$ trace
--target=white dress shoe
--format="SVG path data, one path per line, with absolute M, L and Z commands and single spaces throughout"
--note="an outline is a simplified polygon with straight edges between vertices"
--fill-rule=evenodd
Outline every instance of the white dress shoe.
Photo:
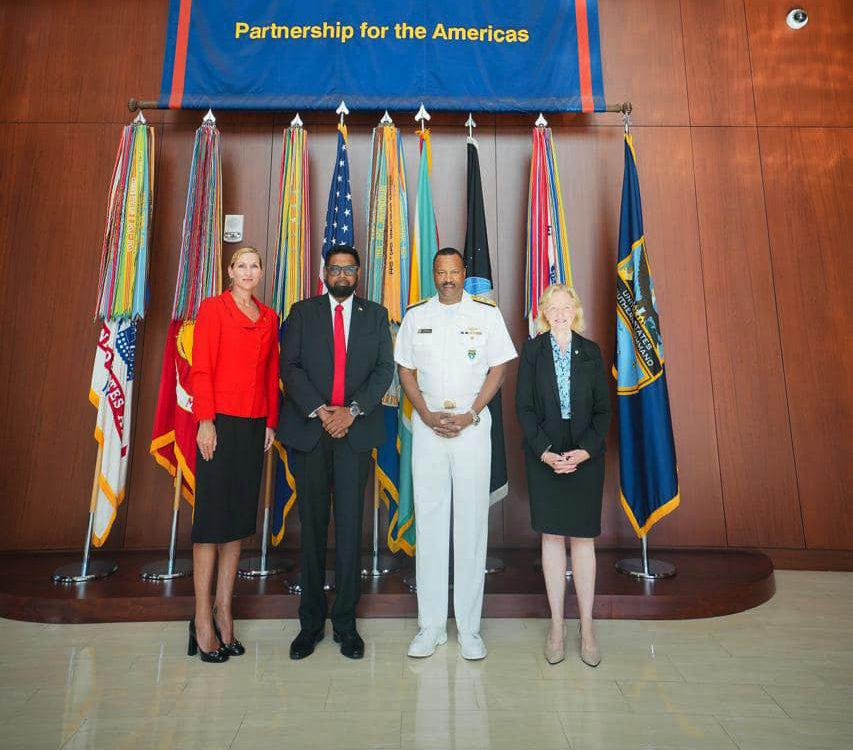
M 437 647 L 446 643 L 447 639 L 446 631 L 437 629 L 427 628 L 422 628 L 411 642 L 407 652 L 409 657 L 420 658 L 425 658 L 434 654 Z
M 470 634 L 458 633 L 458 639 L 460 652 L 463 658 L 467 660 L 480 660 L 486 657 L 487 651 L 485 644 L 479 634 Z

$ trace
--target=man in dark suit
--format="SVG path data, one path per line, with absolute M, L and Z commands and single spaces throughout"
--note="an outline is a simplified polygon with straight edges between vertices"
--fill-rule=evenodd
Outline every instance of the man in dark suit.
M 334 496 L 336 597 L 331 613 L 335 641 L 341 643 L 341 653 L 350 658 L 362 658 L 365 646 L 356 629 L 355 611 L 360 595 L 360 550 L 364 495 L 371 451 L 385 440 L 384 419 L 379 405 L 393 379 L 394 365 L 387 309 L 354 295 L 360 275 L 360 260 L 354 247 L 339 244 L 328 252 L 324 273 L 328 293 L 298 302 L 290 309 L 281 352 L 281 373 L 285 396 L 277 433 L 280 442 L 291 449 L 291 467 L 296 483 L 301 533 L 301 599 L 299 611 L 301 630 L 289 649 L 293 660 L 309 656 L 323 636 L 327 609 L 324 588 L 327 539 L 331 500 Z

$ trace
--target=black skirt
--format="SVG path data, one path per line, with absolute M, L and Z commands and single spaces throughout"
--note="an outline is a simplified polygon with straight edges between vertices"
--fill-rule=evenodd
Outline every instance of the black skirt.
M 212 459 L 205 462 L 197 448 L 195 505 L 191 539 L 193 543 L 224 543 L 248 537 L 255 533 L 260 489 L 264 458 L 265 418 L 246 418 L 217 414 L 215 420 L 217 443 Z
M 589 459 L 580 464 L 575 472 L 568 474 L 557 474 L 525 445 L 525 460 L 532 525 L 536 532 L 583 538 L 598 537 L 601 532 L 601 514 L 604 477 L 604 455 Z M 551 452 L 560 453 L 578 448 L 571 441 L 570 420 L 564 420 L 562 440 L 551 446 Z

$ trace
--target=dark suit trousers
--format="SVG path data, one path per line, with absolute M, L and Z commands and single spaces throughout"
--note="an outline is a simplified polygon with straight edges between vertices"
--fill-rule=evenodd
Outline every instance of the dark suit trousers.
M 324 626 L 327 612 L 326 596 L 323 589 L 325 574 L 330 505 L 334 507 L 336 557 L 335 570 L 336 597 L 331 612 L 332 625 L 339 633 L 355 630 L 355 612 L 361 593 L 361 543 L 364 496 L 370 458 L 370 451 L 356 452 L 346 438 L 334 439 L 324 430 L 320 440 L 310 452 L 291 450 L 301 529 L 301 581 L 302 589 L 299 613 L 301 627 L 314 632 Z

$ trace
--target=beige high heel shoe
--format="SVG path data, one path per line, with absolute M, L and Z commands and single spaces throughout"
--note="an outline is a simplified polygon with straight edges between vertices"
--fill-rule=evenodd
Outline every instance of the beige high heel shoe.
M 552 647 L 548 638 L 546 636 L 546 642 L 544 650 L 544 655 L 548 664 L 553 665 L 559 664 L 561 662 L 565 660 L 565 632 L 563 629 L 560 645 L 555 647 Z
M 584 648 L 583 643 L 581 626 L 579 622 L 578 631 L 579 635 L 581 635 L 580 650 L 580 658 L 583 663 L 590 667 L 595 668 L 600 664 L 601 660 L 600 652 L 597 645 L 593 648 Z

